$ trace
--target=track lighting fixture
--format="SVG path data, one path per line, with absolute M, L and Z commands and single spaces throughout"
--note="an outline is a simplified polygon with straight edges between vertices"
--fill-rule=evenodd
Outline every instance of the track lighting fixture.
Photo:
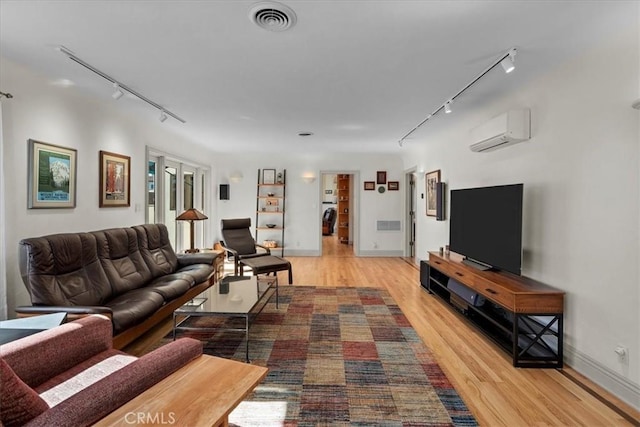
M 113 98 L 117 100 L 121 98 L 123 95 L 124 94 L 120 87 L 118 83 L 114 83 L 114 86 L 115 90 L 113 94 L 112 95 Z
M 65 54 L 70 59 L 108 81 L 112 83 L 116 89 L 112 95 L 114 99 L 119 99 L 124 94 L 123 90 L 127 92 L 150 105 L 157 109 L 161 112 L 160 121 L 163 122 L 170 116 L 182 123 L 186 121 L 159 104 L 153 101 L 107 74 L 84 61 L 78 57 L 72 52 L 64 46 L 60 46 L 56 49 Z
M 455 100 L 459 96 L 477 82 L 500 63 L 506 73 L 510 73 L 515 69 L 514 60 L 517 51 L 514 46 L 504 53 L 493 63 L 478 75 L 452 97 L 447 100 L 446 102 L 441 105 L 401 138 L 398 142 L 399 146 L 402 147 L 405 139 L 409 137 L 414 132 L 423 125 L 435 115 L 442 110 L 447 114 L 452 113 L 451 105 Z
M 516 49 L 511 49 L 508 54 L 508 56 L 503 59 L 500 63 L 506 73 L 508 73 L 512 72 L 515 68 L 514 62 L 514 58 L 516 53 Z

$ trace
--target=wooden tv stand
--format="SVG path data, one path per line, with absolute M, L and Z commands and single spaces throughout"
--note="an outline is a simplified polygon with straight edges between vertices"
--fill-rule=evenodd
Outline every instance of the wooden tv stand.
M 462 263 L 462 257 L 456 254 L 442 255 L 436 252 L 429 252 L 429 261 L 421 263 L 421 285 L 431 293 L 438 296 L 464 313 L 466 317 L 512 356 L 513 366 L 520 367 L 563 368 L 563 330 L 564 292 L 528 278 L 504 272 L 486 271 L 477 270 Z M 467 287 L 470 295 L 476 293 L 485 299 L 476 298 L 475 303 L 464 299 L 450 289 L 450 278 Z

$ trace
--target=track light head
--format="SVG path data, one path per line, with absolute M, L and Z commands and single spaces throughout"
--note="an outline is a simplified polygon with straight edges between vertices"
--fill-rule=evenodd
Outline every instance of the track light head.
M 117 100 L 121 98 L 124 94 L 120 87 L 118 83 L 114 83 L 114 86 L 115 90 L 113 94 L 112 95 L 113 98 Z
M 515 68 L 514 59 L 515 59 L 516 49 L 514 48 L 509 51 L 508 54 L 500 63 L 506 73 L 508 73 L 512 72 Z
M 159 117 L 160 122 L 164 122 L 168 118 L 167 114 L 163 111 L 161 111 L 161 113 Z
M 446 114 L 450 114 L 452 111 L 451 106 L 452 100 L 448 100 L 444 105 L 444 110 Z

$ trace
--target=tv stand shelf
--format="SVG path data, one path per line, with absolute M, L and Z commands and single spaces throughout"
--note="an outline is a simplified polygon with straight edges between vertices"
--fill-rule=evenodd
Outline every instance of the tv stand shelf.
M 434 252 L 429 252 L 429 260 L 421 262 L 421 285 L 428 291 L 460 310 L 471 322 L 512 356 L 513 367 L 563 368 L 563 331 L 564 293 L 534 280 L 509 273 L 492 271 L 480 271 L 462 263 L 462 257 L 456 254 L 444 255 Z M 482 297 L 474 303 L 465 299 L 450 289 L 450 278 L 462 284 L 470 294 L 476 294 Z

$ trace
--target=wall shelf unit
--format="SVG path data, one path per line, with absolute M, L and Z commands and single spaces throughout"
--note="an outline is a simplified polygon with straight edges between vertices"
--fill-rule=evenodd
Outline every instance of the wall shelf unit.
M 286 170 L 282 170 L 276 174 L 273 182 L 263 182 L 264 170 L 258 170 L 256 202 L 255 239 L 257 243 L 268 247 L 273 252 L 278 252 L 274 255 L 284 256 L 285 242 Z
M 337 177 L 337 211 L 338 215 L 337 220 L 338 238 L 340 243 L 346 244 L 350 244 L 350 198 L 351 194 L 350 189 L 350 175 L 346 174 L 339 174 Z

